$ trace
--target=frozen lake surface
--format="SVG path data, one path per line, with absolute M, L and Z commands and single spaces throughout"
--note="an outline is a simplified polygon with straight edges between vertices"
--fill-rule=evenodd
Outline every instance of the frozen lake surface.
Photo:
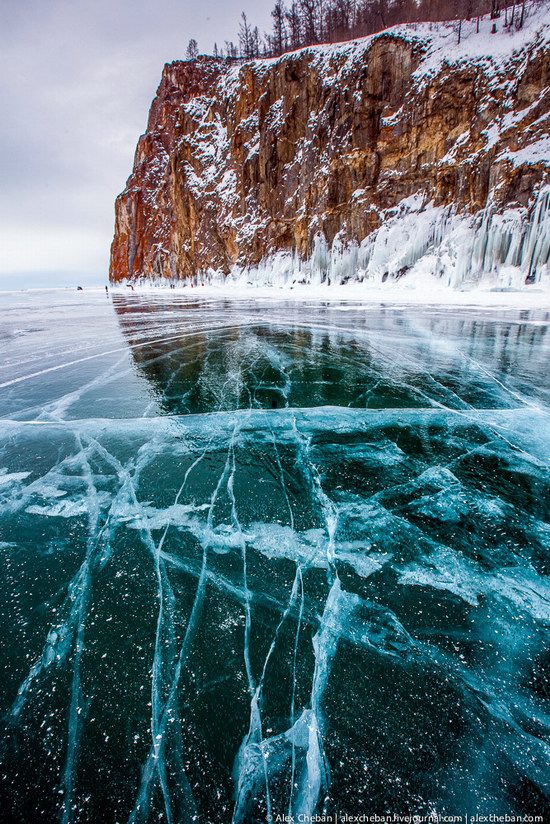
M 2 722 L 0 809 L 7 822 L 262 822 L 269 816 L 331 814 L 541 814 L 549 811 L 548 551 L 550 547 L 550 318 L 546 311 L 301 302 L 193 295 L 53 292 L 0 295 L 0 632 L 0 695 Z

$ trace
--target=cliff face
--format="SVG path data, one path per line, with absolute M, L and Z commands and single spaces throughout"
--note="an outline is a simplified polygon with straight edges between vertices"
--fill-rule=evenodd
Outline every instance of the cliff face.
M 400 275 L 431 249 L 441 245 L 460 217 L 473 227 L 468 254 L 475 256 L 475 233 L 490 214 L 494 231 L 504 236 L 516 232 L 516 261 L 508 248 L 499 251 L 501 261 L 520 266 L 538 191 L 543 193 L 550 161 L 549 117 L 550 101 L 550 27 L 548 14 L 533 8 L 526 30 L 490 34 L 490 21 L 483 20 L 478 34 L 475 22 L 465 25 L 460 46 L 453 26 L 403 26 L 354 43 L 305 49 L 274 60 L 257 61 L 239 66 L 208 58 L 166 65 L 151 111 L 146 134 L 139 141 L 132 175 L 117 202 L 110 276 L 113 281 L 142 276 L 184 278 L 214 270 L 227 274 L 237 266 L 252 267 L 281 251 L 294 254 L 293 261 L 313 261 L 322 280 L 336 249 L 356 249 L 350 263 L 372 275 L 373 250 L 399 224 L 396 254 L 376 257 L 376 276 Z M 417 244 L 413 214 L 423 227 L 423 243 Z M 549 253 L 546 238 L 537 260 L 543 266 Z M 403 244 L 410 248 L 403 258 Z

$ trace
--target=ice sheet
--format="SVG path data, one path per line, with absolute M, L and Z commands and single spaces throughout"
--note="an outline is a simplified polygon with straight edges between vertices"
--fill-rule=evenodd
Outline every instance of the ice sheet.
M 546 580 L 550 534 L 550 420 L 548 406 L 548 319 L 542 312 L 445 310 L 274 303 L 117 295 L 48 305 L 12 297 L 2 324 L 38 330 L 7 340 L 0 431 L 0 628 L 9 642 L 2 651 L 2 806 L 13 817 L 64 821 L 260 821 L 268 816 L 398 810 L 538 813 L 548 805 L 546 647 L 550 605 Z

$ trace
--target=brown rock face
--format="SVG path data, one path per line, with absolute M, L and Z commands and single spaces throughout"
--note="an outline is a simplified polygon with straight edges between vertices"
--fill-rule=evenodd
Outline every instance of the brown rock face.
M 543 26 L 522 39 L 497 61 L 485 54 L 457 53 L 453 30 L 444 27 L 435 35 L 426 27 L 396 29 L 352 44 L 305 49 L 274 60 L 257 61 L 239 66 L 210 58 L 167 64 L 149 116 L 147 131 L 138 143 L 133 172 L 116 203 L 116 228 L 112 247 L 110 280 L 141 277 L 187 278 L 213 269 L 228 273 L 233 265 L 252 266 L 277 251 L 290 250 L 307 259 L 320 232 L 330 246 L 336 236 L 344 243 L 365 240 L 404 199 L 416 194 L 436 206 L 454 204 L 458 211 L 477 212 L 490 203 L 497 209 L 531 205 L 535 189 L 546 180 L 548 159 L 525 147 L 540 147 L 547 138 L 550 97 L 550 58 Z M 446 46 L 454 56 L 446 58 Z

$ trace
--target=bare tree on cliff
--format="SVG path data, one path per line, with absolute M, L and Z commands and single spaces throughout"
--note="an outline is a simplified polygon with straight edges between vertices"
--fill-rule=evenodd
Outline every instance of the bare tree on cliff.
M 458 21 L 458 44 L 460 44 L 462 35 L 462 25 L 464 19 L 469 20 L 471 19 L 473 10 L 473 0 L 459 0 L 458 7 L 459 18 Z
M 231 41 L 225 40 L 225 53 L 227 57 L 233 59 L 237 59 L 238 55 L 238 49 L 236 45 Z
M 252 31 L 252 49 L 254 58 L 258 58 L 262 49 L 265 51 L 265 46 L 262 41 L 259 30 L 256 25 Z
M 239 28 L 239 47 L 241 56 L 249 60 L 253 56 L 252 49 L 253 51 L 252 40 L 252 29 L 247 19 L 245 12 L 243 11 L 241 15 L 241 22 Z
M 293 0 L 289 9 L 285 13 L 288 28 L 290 48 L 295 49 L 299 48 L 302 44 L 301 33 L 301 20 L 296 0 Z
M 271 39 L 273 52 L 277 56 L 282 54 L 286 45 L 285 13 L 285 8 L 282 0 L 277 0 L 271 14 L 273 22 L 273 35 Z
M 310 45 L 317 42 L 317 5 L 315 0 L 299 0 L 298 6 L 300 15 L 301 16 L 304 44 L 305 45 Z
M 328 19 L 325 28 L 328 41 L 333 41 L 345 38 L 349 33 L 354 31 L 355 27 L 354 12 L 354 4 L 349 0 L 337 0 L 328 5 L 326 14 Z
M 198 54 L 198 43 L 196 39 L 192 38 L 189 41 L 186 52 L 186 60 L 193 60 L 197 58 Z
M 376 10 L 376 14 L 378 17 L 383 28 L 387 28 L 387 14 L 388 10 L 386 0 L 376 0 L 376 3 L 372 5 L 374 5 Z
M 317 42 L 325 42 L 325 25 L 326 21 L 325 8 L 325 0 L 317 0 L 316 5 L 316 15 L 317 19 L 316 26 L 316 30 Z M 327 0 L 327 4 L 329 4 L 329 0 Z

